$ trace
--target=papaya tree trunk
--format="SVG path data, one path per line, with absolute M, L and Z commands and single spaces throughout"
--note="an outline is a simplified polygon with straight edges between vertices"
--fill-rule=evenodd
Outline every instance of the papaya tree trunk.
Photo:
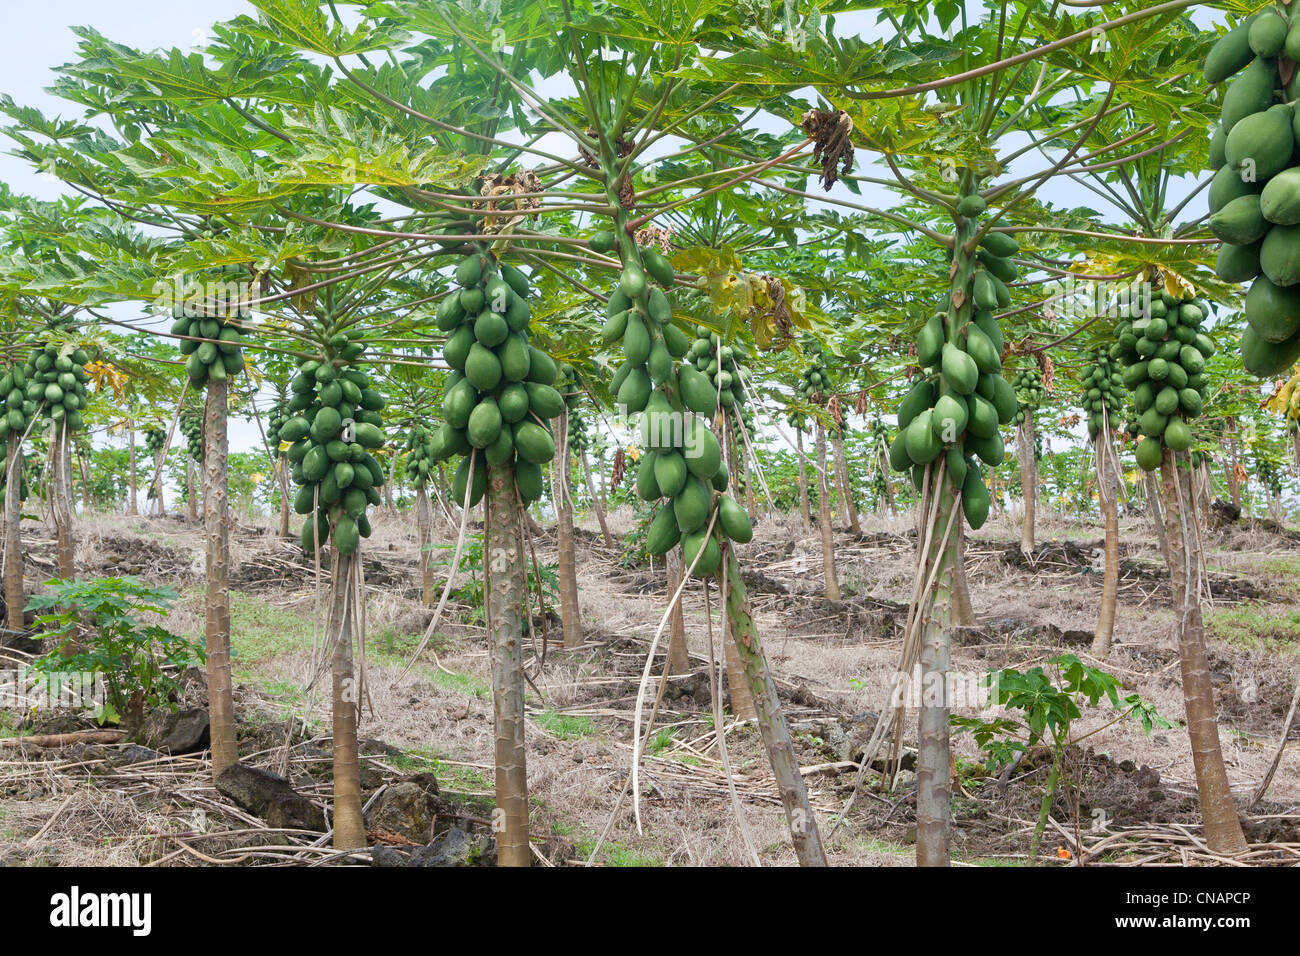
M 205 407 L 203 466 L 204 522 L 206 541 L 205 641 L 210 735 L 214 778 L 228 767 L 238 762 L 234 714 L 230 656 L 229 551 L 227 395 L 228 381 L 209 381 Z
M 21 500 L 22 468 L 20 436 L 12 434 L 6 448 L 5 475 L 6 475 L 4 525 L 4 591 L 8 628 L 18 631 L 25 630 L 24 610 L 26 599 L 24 591 L 23 554 L 21 535 Z
M 280 509 L 278 534 L 282 539 L 290 537 L 291 505 L 291 492 L 289 484 L 289 471 L 288 459 L 283 455 L 279 455 L 276 460 L 277 479 L 280 485 Z
M 424 484 L 417 484 L 416 489 L 416 506 L 419 558 L 421 573 L 421 601 L 426 606 L 436 606 L 438 599 L 438 589 L 432 565 L 432 555 L 430 548 L 432 543 L 431 508 L 426 489 Z
M 1025 407 L 1024 420 L 1017 432 L 1017 450 L 1023 501 L 1023 512 L 1020 547 L 1023 554 L 1031 554 L 1035 547 L 1035 525 L 1038 485 L 1038 472 L 1035 451 L 1035 423 L 1033 410 Z
M 1227 484 L 1232 505 L 1240 511 L 1242 507 L 1242 493 L 1238 467 L 1239 461 L 1238 444 L 1236 438 L 1236 431 L 1235 424 L 1230 418 L 1226 425 L 1228 436 Z
M 53 423 L 51 435 L 51 469 L 50 482 L 53 520 L 56 537 L 59 578 L 66 580 L 75 579 L 75 542 L 72 526 L 72 520 L 68 433 L 64 423 Z
M 1203 458 L 1199 468 L 1199 478 L 1197 491 L 1198 513 L 1202 519 L 1209 514 L 1212 504 L 1212 476 L 1207 458 Z
M 741 662 L 753 703 L 759 728 L 785 810 L 796 856 L 801 866 L 827 866 L 827 861 L 788 728 L 750 609 L 738 562 L 733 552 L 728 548 L 724 556 L 727 587 L 725 601 L 729 635 Z
M 958 539 L 953 568 L 953 624 L 957 626 L 973 626 L 976 622 L 970 596 L 965 567 L 965 547 L 966 537 L 963 517 L 959 516 L 956 519 L 957 525 L 955 529 Z
M 458 503 L 451 501 L 442 464 L 438 464 L 434 469 L 433 474 L 435 491 L 444 513 L 449 523 L 454 527 L 458 527 L 459 523 L 458 508 Z
M 1160 493 L 1159 480 L 1155 472 L 1144 472 L 1144 490 L 1146 501 L 1148 517 L 1155 529 L 1161 552 L 1167 564 L 1171 564 L 1168 540 Z
M 758 512 L 756 499 L 754 489 L 754 482 L 748 455 L 742 455 L 743 469 L 743 481 L 747 512 L 752 516 L 757 516 Z
M 1228 854 L 1245 851 L 1246 843 L 1232 795 L 1222 754 L 1197 583 L 1200 566 L 1199 540 L 1191 524 L 1190 489 L 1181 478 L 1174 453 L 1166 448 L 1161 466 L 1163 502 L 1170 563 L 1186 718 L 1207 845 L 1212 852 Z
M 1092 655 L 1104 659 L 1111 650 L 1117 603 L 1119 568 L 1118 479 L 1114 466 L 1114 453 L 1109 428 L 1104 426 L 1098 433 L 1095 449 L 1095 465 L 1097 480 L 1099 505 L 1104 521 L 1104 565 L 1102 593 L 1097 624 L 1091 648 Z
M 897 513 L 890 474 L 891 467 L 888 460 L 888 449 L 883 436 L 877 454 L 877 463 L 882 480 L 884 502 L 887 506 L 891 517 L 896 517 Z
M 128 464 L 129 486 L 129 515 L 138 515 L 138 486 L 135 433 L 134 428 L 128 428 Z
M 935 583 L 932 594 L 922 594 L 918 614 L 921 628 L 920 663 L 920 682 L 922 697 L 918 726 L 916 862 L 918 866 L 949 866 L 951 835 L 950 785 L 950 728 L 947 686 L 953 618 L 952 582 L 958 547 L 961 516 L 953 513 L 960 508 L 957 497 L 945 479 L 942 484 L 933 480 L 931 493 L 939 496 L 923 580 L 933 577 Z M 945 530 L 951 527 L 951 533 L 945 537 Z
M 186 487 L 187 523 L 192 525 L 198 522 L 198 512 L 197 491 L 195 481 L 195 469 L 193 457 L 186 453 Z M 284 497 L 282 493 L 281 497 L 283 502 Z
M 393 495 L 396 485 L 397 455 L 393 454 L 390 461 L 388 476 L 384 483 L 382 491 L 382 498 L 386 510 L 391 514 L 396 514 L 396 508 Z
M 842 437 L 838 433 L 833 440 L 833 450 L 836 473 L 838 477 L 848 525 L 854 533 L 860 535 L 862 532 L 859 515 L 853 493 L 852 476 L 849 470 Z
M 584 641 L 576 576 L 576 563 L 574 541 L 573 502 L 571 492 L 571 459 L 568 448 L 569 424 L 567 405 L 555 421 L 555 457 L 553 461 L 554 486 L 557 527 L 558 575 L 560 588 L 561 612 L 564 647 L 569 648 L 581 647 Z
M 731 633 L 731 625 L 729 617 L 724 624 L 724 662 L 726 667 L 729 699 L 732 715 L 738 721 L 747 721 L 757 718 L 757 712 L 744 663 L 735 645 L 735 641 Z
M 678 675 L 690 673 L 689 650 L 687 646 L 683 611 L 680 600 L 672 606 L 669 619 L 669 631 L 670 635 L 667 653 L 667 672 L 671 675 Z M 680 549 L 671 547 L 666 556 L 666 580 L 669 599 L 676 594 L 682 580 L 683 568 Z
M 353 664 L 353 645 L 356 617 L 355 559 L 353 555 L 341 555 L 335 547 L 332 551 L 330 602 L 327 632 L 333 641 L 331 660 L 332 681 L 333 785 L 333 846 L 340 851 L 364 848 L 367 844 L 360 785 L 358 735 L 357 729 L 361 695 Z
M 805 457 L 803 449 L 803 435 L 802 430 L 796 428 L 797 455 L 798 461 L 798 484 L 800 496 L 800 506 L 803 525 L 805 532 L 811 528 L 811 517 Z
M 153 455 L 154 467 L 154 513 L 160 517 L 165 515 L 163 468 L 165 449 L 160 447 Z
M 78 453 L 77 458 L 81 481 L 83 512 L 88 515 L 92 510 L 92 501 L 91 486 L 88 465 L 85 455 Z
M 526 775 L 524 681 L 522 647 L 526 593 L 526 564 L 512 465 L 489 466 L 485 522 L 487 565 L 487 606 L 494 707 L 496 813 L 494 819 L 498 849 L 498 866 L 530 866 L 531 855 L 528 843 L 528 791 Z
M 581 466 L 587 491 L 600 527 L 605 546 L 612 549 L 616 544 L 609 530 L 606 517 L 605 509 L 597 496 L 588 459 L 586 449 L 582 448 L 579 454 Z
M 841 600 L 841 594 L 835 567 L 834 542 L 830 510 L 830 497 L 827 476 L 826 436 L 822 425 L 818 423 L 816 434 L 816 448 L 819 488 L 819 512 L 825 586 L 825 595 L 828 600 Z

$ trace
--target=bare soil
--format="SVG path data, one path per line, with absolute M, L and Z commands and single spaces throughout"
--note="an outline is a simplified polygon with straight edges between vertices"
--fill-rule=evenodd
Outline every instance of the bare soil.
M 635 703 L 650 647 L 667 603 L 662 567 L 624 567 L 590 521 L 583 521 L 576 550 L 586 646 L 563 651 L 552 614 L 529 653 L 529 780 L 539 864 L 720 865 L 749 862 L 713 733 L 708 646 L 723 647 L 717 597 L 694 584 L 684 596 L 692 672 L 669 681 L 641 773 L 638 831 L 630 799 L 619 800 L 630 770 Z M 1100 663 L 1088 655 L 1101 587 L 1100 528 L 1044 516 L 1036 553 L 1022 556 L 1011 516 L 1001 515 L 968 542 L 967 569 L 978 625 L 954 632 L 952 667 L 970 675 L 1007 667 L 1026 669 L 1066 652 L 1108 669 L 1177 726 L 1149 734 L 1105 706 L 1084 709 L 1042 847 L 1051 865 L 1205 861 L 1182 705 L 1167 578 L 1150 526 L 1141 516 L 1126 518 L 1114 652 Z M 824 836 L 850 795 L 862 749 L 893 683 L 912 580 L 915 534 L 907 518 L 865 518 L 862 536 L 836 529 L 837 559 L 845 600 L 823 600 L 820 539 L 794 516 L 759 522 L 754 542 L 742 549 L 744 576 Z M 0 861 L 14 864 L 195 865 L 329 861 L 328 850 L 304 835 L 276 834 L 212 788 L 204 755 L 137 754 L 121 743 L 68 749 L 0 748 Z M 368 795 L 418 772 L 435 774 L 448 813 L 466 827 L 490 815 L 492 767 L 490 674 L 477 609 L 456 602 L 423 653 L 406 669 L 432 613 L 420 604 L 414 522 L 381 514 L 366 551 L 368 691 L 361 733 L 371 739 L 363 780 Z M 327 573 L 262 521 L 245 520 L 232 537 L 236 696 L 244 762 L 278 772 L 327 806 L 329 791 L 329 697 L 313 679 Z M 1300 670 L 1300 617 L 1294 612 L 1300 572 L 1293 531 L 1231 524 L 1206 531 L 1211 656 L 1225 760 L 1243 808 L 1270 763 Z M 960 864 L 1024 864 L 1050 761 L 1035 749 L 1009 774 L 990 777 L 970 735 L 954 737 L 954 857 Z M 202 535 L 181 520 L 95 516 L 79 523 L 78 563 L 91 575 L 133 574 L 178 588 L 181 598 L 166 625 L 178 633 L 202 633 Z M 912 865 L 914 784 L 907 759 L 891 786 L 875 771 L 827 845 L 832 864 Z M 765 866 L 794 864 L 784 818 L 756 728 L 728 721 L 726 736 L 735 787 L 758 855 Z M 1293 736 L 1267 796 L 1244 815 L 1257 864 L 1300 860 L 1300 756 Z M 25 529 L 29 579 L 43 580 L 53 566 L 53 542 L 34 524 Z M 50 730 L 52 718 L 0 710 L 0 737 Z M 642 717 L 648 717 L 662 669 L 665 636 L 656 653 Z M 549 528 L 534 540 L 541 563 L 554 563 L 555 535 Z M 203 705 L 202 682 L 190 682 L 185 703 Z M 630 529 L 630 514 L 610 516 L 616 534 Z M 400 844 L 388 830 L 373 830 L 375 844 Z M 977 700 L 959 714 L 992 716 Z M 451 544 L 456 530 L 442 527 L 439 540 Z

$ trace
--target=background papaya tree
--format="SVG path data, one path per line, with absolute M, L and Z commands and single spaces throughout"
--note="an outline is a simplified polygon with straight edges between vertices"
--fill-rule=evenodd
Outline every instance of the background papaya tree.
M 934 22 L 918 9 L 902 7 L 880 14 L 894 26 L 887 39 L 874 41 L 809 36 L 809 43 L 736 50 L 707 64 L 710 77 L 744 83 L 782 90 L 812 86 L 842 112 L 820 121 L 827 187 L 854 146 L 879 154 L 907 202 L 888 219 L 949 249 L 951 264 L 940 332 L 948 346 L 961 350 L 970 320 L 973 272 L 988 268 L 974 253 L 995 227 L 1013 225 L 1018 208 L 1044 183 L 1103 160 L 1104 152 L 1084 150 L 1090 134 L 1106 112 L 1123 99 L 1119 84 L 1151 79 L 1150 61 L 1138 62 L 1143 41 L 1188 4 L 1175 2 L 1108 16 L 1096 12 L 1042 19 L 1036 5 L 1008 5 L 970 21 L 968 10 L 955 4 Z M 958 510 L 938 467 L 921 476 L 935 515 L 920 540 L 932 542 L 919 561 L 915 615 L 921 626 L 910 628 L 902 671 L 910 672 L 913 659 L 942 686 L 947 660 L 944 620 L 950 619 L 950 574 L 958 538 L 949 530 Z M 918 861 L 946 863 L 949 825 L 947 707 L 922 707 L 918 810 Z M 1024 176 L 1014 162 L 1030 148 L 1002 144 L 1024 142 L 1025 136 L 1053 143 L 1051 163 Z M 1045 126 L 1034 105 L 1049 106 L 1076 87 L 1082 91 L 1074 117 L 1059 110 Z M 1088 50 L 1099 29 L 1109 40 L 1105 50 Z M 1020 247 L 998 242 L 1013 257 Z M 978 217 L 984 206 L 992 207 L 990 216 Z M 938 620 L 931 617 L 937 591 Z M 1130 146 L 1110 143 L 1107 152 Z

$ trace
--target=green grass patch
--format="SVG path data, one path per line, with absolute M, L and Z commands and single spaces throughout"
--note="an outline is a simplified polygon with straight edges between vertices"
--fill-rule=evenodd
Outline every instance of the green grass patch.
M 1217 607 L 1206 613 L 1205 622 L 1210 635 L 1215 639 L 1256 650 L 1265 650 L 1291 654 L 1300 649 L 1300 610 L 1282 606 L 1258 605 L 1237 605 L 1228 607 Z
M 285 679 L 278 679 L 267 681 L 260 681 L 260 686 L 267 697 L 280 705 L 280 719 L 286 719 L 299 715 L 306 702 L 306 697 L 304 689 L 301 685 L 293 681 Z
M 535 714 L 534 718 L 537 722 L 548 734 L 563 740 L 579 738 L 589 736 L 596 732 L 596 727 L 592 720 L 585 716 L 573 716 L 547 710 Z
M 439 687 L 483 699 L 490 697 L 491 691 L 489 686 L 474 676 L 460 673 L 451 673 L 438 669 L 429 673 L 430 680 Z
M 595 862 L 614 867 L 655 867 L 663 865 L 662 858 L 653 852 L 636 850 L 618 842 L 607 841 L 603 846 Z M 584 862 L 590 858 L 595 845 L 595 837 L 588 837 L 575 842 L 575 857 Z
M 415 654 L 424 636 L 420 633 L 400 633 L 388 627 L 376 633 L 367 635 L 367 650 L 381 663 L 405 666 Z M 448 648 L 449 644 L 444 635 L 436 633 L 431 637 L 426 649 L 440 652 Z
M 313 645 L 315 629 L 311 618 L 273 605 L 258 597 L 233 591 L 230 595 L 231 615 L 231 636 L 233 663 L 238 671 L 245 672 L 247 668 L 271 659 L 280 654 L 297 651 L 310 651 Z
M 18 711 L 0 711 L 0 737 L 14 737 L 23 736 L 31 732 L 18 729 L 19 725 L 23 718 Z
M 1300 579 L 1300 556 L 1284 555 L 1271 555 L 1261 558 L 1253 565 L 1262 573 Z
M 651 740 L 648 748 L 651 755 L 656 756 L 672 746 L 674 742 L 673 733 L 671 728 L 665 727 L 657 731 Z

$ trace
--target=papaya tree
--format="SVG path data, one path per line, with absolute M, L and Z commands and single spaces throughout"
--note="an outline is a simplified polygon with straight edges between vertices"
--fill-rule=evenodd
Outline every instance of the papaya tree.
M 917 11 L 902 11 L 892 20 L 897 34 L 843 51 L 814 34 L 802 50 L 774 43 L 762 51 L 772 62 L 762 70 L 767 86 L 798 89 L 826 76 L 818 90 L 834 109 L 806 114 L 805 125 L 818 140 L 826 189 L 863 148 L 881 157 L 885 181 L 905 196 L 909 207 L 895 211 L 830 198 L 841 208 L 858 208 L 903 234 L 926 236 L 946 252 L 946 282 L 933 317 L 925 322 L 915 340 L 920 379 L 899 408 L 901 433 L 892 450 L 894 467 L 911 470 L 923 501 L 917 578 L 900 673 L 919 665 L 922 686 L 946 687 L 953 576 L 962 519 L 975 529 L 987 518 L 991 498 L 979 463 L 996 468 L 1005 453 L 999 430 L 1015 413 L 1014 392 L 1000 371 L 1005 335 L 994 314 L 1012 307 L 1011 285 L 1019 279 L 1024 253 L 1014 234 L 1041 228 L 1030 200 L 1043 184 L 1108 160 L 1107 153 L 1131 143 L 1084 149 L 1101 118 L 1117 106 L 1116 79 L 1147 75 L 1152 67 L 1134 52 L 1187 3 L 1169 3 L 1107 15 L 1094 13 L 1036 22 L 1034 5 L 1007 5 L 977 18 L 958 4 L 938 17 L 938 29 Z M 917 860 L 924 865 L 946 865 L 950 833 L 948 707 L 945 693 L 924 701 L 919 720 Z M 711 74 L 722 80 L 756 82 L 752 58 L 710 62 Z M 1046 166 L 1026 176 L 1010 172 L 1011 163 L 1043 144 Z M 903 46 L 932 53 L 900 68 L 889 57 Z M 901 130 L 889 117 L 901 110 L 912 120 Z M 897 709 L 888 723 L 897 741 L 901 713 Z M 1026 39 L 1030 21 L 1037 37 Z M 1111 42 L 1094 43 L 1099 32 Z M 824 63 L 834 62 L 832 80 Z

